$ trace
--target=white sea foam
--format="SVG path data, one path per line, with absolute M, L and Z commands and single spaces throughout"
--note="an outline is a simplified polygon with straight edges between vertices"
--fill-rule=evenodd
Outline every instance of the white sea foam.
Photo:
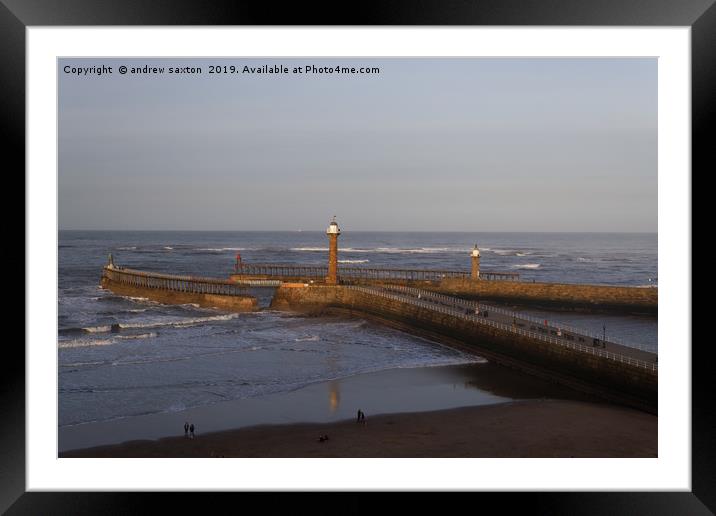
M 208 322 L 221 321 L 225 321 L 233 319 L 240 315 L 237 313 L 227 314 L 205 317 L 178 319 L 167 321 L 157 321 L 137 323 L 120 323 L 120 328 L 147 328 L 145 329 L 171 326 L 169 327 L 184 327 L 191 326 Z
M 318 341 L 320 340 L 319 336 L 315 335 L 312 335 L 314 336 L 300 338 L 296 338 L 295 341 L 298 342 L 311 342 Z
M 164 246 L 163 249 L 168 250 L 173 250 L 174 248 L 170 246 Z
M 116 249 L 121 250 L 135 250 L 138 248 L 135 246 L 125 246 L 123 247 L 119 247 Z
M 237 247 L 222 247 L 220 248 L 198 248 L 195 250 L 200 251 L 211 251 L 215 252 L 230 251 L 240 251 L 251 250 L 247 248 Z
M 157 333 L 153 332 L 148 332 L 150 333 L 145 333 L 133 335 L 119 335 L 115 338 L 127 340 L 142 339 L 153 338 L 157 337 Z
M 149 321 L 133 323 L 119 323 L 120 329 L 146 329 L 164 327 L 184 327 L 196 325 L 208 322 L 225 321 L 233 319 L 241 315 L 237 313 L 224 314 L 213 316 L 192 318 L 174 319 L 166 321 Z M 101 326 L 89 327 L 82 328 L 85 332 L 92 333 L 106 333 L 111 331 L 111 325 L 105 325 Z
M 97 333 L 106 332 L 110 331 L 111 327 L 109 325 L 103 326 L 105 325 L 102 326 L 88 327 L 81 328 L 85 331 L 89 333 Z
M 377 248 L 366 249 L 350 248 L 345 248 L 341 249 L 342 252 L 353 253 L 371 253 L 394 254 L 426 254 L 452 252 L 459 252 L 460 249 L 444 247 L 431 247 L 409 248 L 387 247 L 379 247 Z
M 541 264 L 537 263 L 532 263 L 528 264 L 514 265 L 512 267 L 516 269 L 537 269 L 541 267 Z
M 339 263 L 354 264 L 363 263 L 367 263 L 371 260 L 365 259 L 357 259 L 355 260 L 346 259 L 342 260 L 338 260 Z
M 86 362 L 81 362 L 63 363 L 58 365 L 61 367 L 78 367 L 92 365 L 101 365 L 106 363 L 103 361 L 88 361 Z
M 185 404 L 181 402 L 175 402 L 166 410 L 169 412 L 178 412 L 183 411 L 187 408 Z
M 389 247 L 367 248 L 356 248 L 346 247 L 339 250 L 344 253 L 371 253 L 394 254 L 428 254 L 435 253 L 458 252 L 467 251 L 464 249 L 453 248 L 445 247 L 431 247 L 409 248 Z M 289 250 L 293 251 L 324 252 L 328 251 L 328 247 L 296 247 Z
M 85 347 L 101 346 L 105 346 L 110 345 L 115 343 L 114 339 L 72 339 L 74 340 L 58 341 L 58 348 L 63 349 Z

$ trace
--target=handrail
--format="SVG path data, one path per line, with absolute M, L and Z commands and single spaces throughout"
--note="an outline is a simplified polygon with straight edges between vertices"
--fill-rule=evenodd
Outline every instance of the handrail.
M 392 279 L 421 280 L 453 278 L 470 278 L 470 272 L 453 270 L 414 269 L 380 268 L 354 267 L 346 267 L 340 266 L 337 271 L 340 279 Z M 272 275 L 294 277 L 310 277 L 321 278 L 327 276 L 327 266 L 318 266 L 272 263 L 240 263 L 236 274 L 241 275 Z M 519 281 L 520 274 L 513 272 L 502 272 L 482 271 L 479 276 L 484 279 L 490 279 L 514 281 Z
M 472 301 L 413 287 L 409 287 L 398 285 L 386 285 L 384 289 L 400 291 L 410 294 L 419 295 L 423 298 L 431 298 L 444 303 L 455 306 L 459 306 L 472 309 L 487 307 L 491 311 L 511 317 L 528 321 L 533 324 L 543 327 L 544 320 L 530 315 L 503 308 L 490 304 L 479 301 Z M 558 330 L 562 330 L 566 332 L 573 333 L 579 336 L 595 339 L 603 340 L 601 336 L 588 330 L 577 328 L 567 324 L 552 320 L 550 325 Z M 653 349 L 643 345 L 628 343 L 618 339 L 611 339 L 606 342 L 651 353 L 658 354 Z
M 444 305 L 439 305 L 407 296 L 387 292 L 380 288 L 352 285 L 347 288 L 372 295 L 407 303 L 475 323 L 492 327 L 508 332 L 547 342 L 588 354 L 594 355 L 653 371 L 658 371 L 658 364 L 648 362 L 601 349 L 570 342 L 547 335 L 515 327 L 492 320 L 481 318 L 474 314 L 467 314 L 463 311 Z

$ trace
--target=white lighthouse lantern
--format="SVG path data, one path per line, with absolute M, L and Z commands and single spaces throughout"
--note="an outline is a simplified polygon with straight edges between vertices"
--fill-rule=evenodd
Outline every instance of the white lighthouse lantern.
M 329 235 L 340 235 L 340 230 L 334 216 L 333 220 L 332 221 L 329 225 L 326 232 Z

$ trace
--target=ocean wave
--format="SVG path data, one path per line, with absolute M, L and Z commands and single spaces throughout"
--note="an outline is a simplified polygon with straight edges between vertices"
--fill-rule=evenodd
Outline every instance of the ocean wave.
M 106 364 L 106 361 L 90 361 L 86 362 L 81 362 L 65 363 L 59 364 L 59 367 L 77 367 L 95 365 L 101 365 Z
M 517 269 L 537 269 L 541 267 L 541 264 L 537 263 L 529 263 L 531 264 L 527 264 L 513 265 L 512 268 Z
M 251 250 L 253 249 L 238 247 L 223 247 L 219 248 L 197 248 L 196 251 L 210 251 L 214 252 L 233 251 L 242 251 Z
M 138 248 L 135 246 L 124 246 L 120 247 L 117 247 L 117 250 L 135 250 Z
M 345 248 L 341 250 L 342 252 L 353 253 L 369 253 L 392 254 L 427 254 L 453 252 L 460 252 L 460 249 L 445 247 L 421 247 L 411 248 L 389 247 L 379 247 L 377 248 L 366 249 L 352 248 Z
M 191 318 L 175 319 L 167 321 L 148 321 L 133 323 L 118 323 L 119 329 L 147 329 L 165 327 L 174 327 L 178 328 L 192 326 L 209 322 L 232 320 L 241 314 L 235 313 L 225 314 L 212 316 Z M 92 326 L 80 328 L 67 328 L 59 330 L 59 334 L 67 335 L 75 333 L 107 333 L 111 331 L 113 325 L 101 325 L 99 326 Z
M 319 341 L 320 337 L 316 335 L 315 335 L 308 337 L 304 337 L 293 339 L 297 342 L 312 342 Z
M 448 247 L 419 247 L 411 248 L 389 247 L 365 248 L 356 248 L 346 247 L 339 250 L 343 253 L 367 253 L 390 254 L 421 254 L 444 253 L 467 252 L 469 249 L 464 249 Z M 295 247 L 289 249 L 293 251 L 322 252 L 328 252 L 328 247 Z
M 108 332 L 112 329 L 110 325 L 101 325 L 103 326 L 87 327 L 80 328 L 85 332 L 90 333 L 97 333 Z
M 115 343 L 114 339 L 72 339 L 74 340 L 58 341 L 58 348 L 63 349 L 85 347 L 104 346 L 111 345 Z
M 162 248 L 166 250 L 172 250 L 175 248 L 171 246 L 163 246 Z
M 518 251 L 511 249 L 496 249 L 492 252 L 501 256 L 517 256 Z
M 208 322 L 223 321 L 227 321 L 237 317 L 241 314 L 235 313 L 228 314 L 225 314 L 213 316 L 181 319 L 177 320 L 134 323 L 119 323 L 120 328 L 136 328 L 145 329 L 163 327 L 175 327 L 177 328 L 191 326 Z
M 176 402 L 169 406 L 166 411 L 168 412 L 179 412 L 183 411 L 187 409 L 187 407 L 184 403 L 180 402 Z
M 353 260 L 349 259 L 345 259 L 343 260 L 338 260 L 338 263 L 353 264 L 363 263 L 367 263 L 371 260 L 365 259 L 357 259 Z
M 408 363 L 395 366 L 398 369 L 410 369 L 433 368 L 471 364 L 484 364 L 490 362 L 483 357 L 476 355 L 460 355 L 462 356 L 438 359 L 434 362 L 426 363 L 420 361 L 417 363 Z
M 150 333 L 146 333 L 131 335 L 119 335 L 115 338 L 120 339 L 128 340 L 141 339 L 153 338 L 157 337 L 157 333 L 153 332 L 148 332 Z

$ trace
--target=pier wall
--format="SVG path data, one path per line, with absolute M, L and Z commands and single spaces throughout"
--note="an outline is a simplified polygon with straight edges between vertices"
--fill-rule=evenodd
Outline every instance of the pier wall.
M 658 288 L 572 284 L 513 282 L 482 280 L 466 280 L 457 278 L 442 280 L 439 285 L 425 288 L 445 294 L 468 298 L 538 306 L 562 308 L 570 307 L 602 311 L 610 311 L 656 315 L 658 311 Z
M 320 313 L 335 308 L 359 314 L 367 314 L 389 322 L 393 322 L 408 331 L 418 330 L 447 337 L 460 342 L 462 346 L 496 362 L 542 376 L 567 385 L 652 412 L 657 410 L 657 373 L 596 355 L 592 355 L 555 344 L 507 332 L 498 328 L 473 323 L 464 319 L 393 299 L 385 298 L 342 287 L 313 286 L 301 288 L 278 288 L 271 308 L 293 310 L 310 313 Z
M 120 295 L 146 298 L 158 302 L 168 304 L 188 304 L 192 303 L 207 308 L 215 308 L 231 312 L 245 312 L 258 310 L 258 304 L 256 298 L 249 296 L 243 296 L 185 292 L 125 284 L 103 277 L 101 281 L 101 287 Z
M 549 309 L 630 314 L 658 316 L 658 287 L 641 287 L 548 283 L 533 283 L 521 281 L 511 281 L 459 278 L 447 278 L 440 280 L 378 279 L 362 278 L 351 282 L 363 285 L 374 286 L 399 285 L 420 288 L 443 294 L 474 300 L 498 302 Z M 296 276 L 284 276 L 279 279 L 294 282 L 324 284 L 321 280 L 316 278 Z M 232 275 L 231 280 L 246 279 L 278 279 L 271 275 Z

